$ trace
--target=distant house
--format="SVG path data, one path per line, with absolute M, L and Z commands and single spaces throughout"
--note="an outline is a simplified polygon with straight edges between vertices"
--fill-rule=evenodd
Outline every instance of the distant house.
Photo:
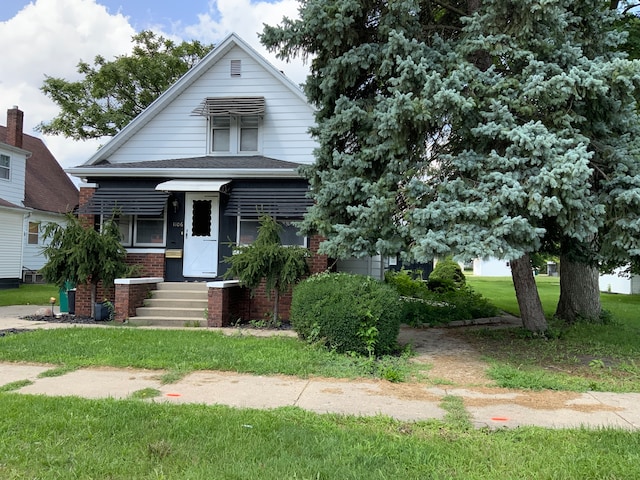
M 480 276 L 495 277 L 498 276 L 511 276 L 511 270 L 509 261 L 500 259 L 493 257 L 489 257 L 482 259 L 473 259 L 473 276 Z
M 30 281 L 39 279 L 37 271 L 46 263 L 41 251 L 43 245 L 42 226 L 49 222 L 64 223 L 64 215 L 74 210 L 78 204 L 78 190 L 63 170 L 41 139 L 23 133 L 23 112 L 16 107 L 7 110 L 7 126 L 0 126 L 0 226 L 0 287 L 11 288 L 17 287 L 21 281 Z
M 640 275 L 628 275 L 623 273 L 624 268 L 619 268 L 610 274 L 601 274 L 599 278 L 599 288 L 601 292 L 624 294 L 640 294 Z
M 142 267 L 143 275 L 160 278 L 167 282 L 220 282 L 228 267 L 223 258 L 232 255 L 233 243 L 249 244 L 256 238 L 259 215 L 268 213 L 281 223 L 283 244 L 302 245 L 316 251 L 321 240 L 318 236 L 298 236 L 294 222 L 301 219 L 310 205 L 307 181 L 300 176 L 297 168 L 314 162 L 313 150 L 317 145 L 308 130 L 314 125 L 314 110 L 308 103 L 301 89 L 235 34 L 231 34 L 85 163 L 67 171 L 87 182 L 81 186 L 79 213 L 97 222 L 116 213 L 129 261 Z M 348 266 L 363 273 L 381 275 L 380 260 L 363 259 L 361 263 L 351 261 Z M 312 271 L 324 270 L 334 263 L 322 255 L 313 257 Z M 258 299 L 253 298 L 250 317 L 263 318 Z M 83 302 L 83 292 L 79 289 L 75 306 L 79 313 L 88 311 Z

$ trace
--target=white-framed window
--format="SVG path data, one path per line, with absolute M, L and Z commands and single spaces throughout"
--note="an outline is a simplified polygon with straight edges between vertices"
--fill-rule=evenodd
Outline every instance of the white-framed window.
M 10 158 L 9 156 L 4 154 L 0 154 L 0 179 L 9 180 L 11 179 L 10 162 Z
M 210 117 L 210 153 L 217 154 L 237 155 L 240 154 L 253 154 L 261 152 L 261 137 L 262 117 L 257 115 L 237 116 L 214 116 Z
M 40 224 L 36 222 L 29 222 L 28 225 L 28 234 L 27 243 L 30 245 L 38 245 L 39 243 L 39 232 Z
M 303 236 L 298 235 L 298 230 L 294 224 L 295 220 L 276 218 L 277 222 L 283 227 L 280 233 L 280 238 L 282 245 L 297 246 L 307 246 L 307 238 Z M 249 245 L 255 241 L 257 237 L 259 225 L 259 220 L 254 218 L 246 218 L 238 217 L 237 243 L 240 245 Z
M 166 242 L 165 234 L 166 230 L 166 213 L 161 216 L 127 215 L 121 215 L 114 217 L 120 231 L 121 242 L 124 246 L 137 247 L 160 247 L 165 246 Z

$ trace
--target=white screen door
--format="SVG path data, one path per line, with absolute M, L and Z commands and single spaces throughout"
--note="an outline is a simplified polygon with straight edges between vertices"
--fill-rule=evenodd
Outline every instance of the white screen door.
M 213 277 L 217 276 L 218 258 L 219 203 L 219 193 L 186 193 L 185 198 L 184 248 L 183 259 L 183 276 L 188 277 Z

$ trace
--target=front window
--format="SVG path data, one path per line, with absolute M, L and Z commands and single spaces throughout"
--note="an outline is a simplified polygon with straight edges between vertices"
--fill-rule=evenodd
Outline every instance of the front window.
M 212 148 L 213 152 L 230 152 L 230 117 L 212 117 Z
M 124 246 L 135 247 L 156 247 L 165 245 L 166 217 L 135 215 L 120 215 L 114 219 L 120 231 L 120 238 L 121 242 Z
M 253 152 L 258 150 L 258 137 L 259 117 L 255 116 L 248 116 L 244 117 L 240 117 L 240 152 Z
M 0 154 L 0 179 L 4 179 L 9 180 L 10 178 L 10 158 L 8 155 Z
M 282 245 L 293 246 L 306 246 L 306 237 L 298 235 L 298 230 L 294 224 L 294 220 L 286 219 L 276 219 L 282 228 L 280 232 L 280 238 Z M 238 225 L 238 245 L 248 245 L 254 242 L 257 237 L 259 225 L 259 219 L 253 219 L 239 218 Z
M 230 116 L 214 116 L 210 117 L 211 133 L 211 153 L 226 154 L 256 153 L 260 151 L 260 132 L 262 120 L 260 116 Z
M 37 245 L 39 242 L 39 223 L 33 222 L 29 222 L 28 225 L 28 244 L 31 245 Z

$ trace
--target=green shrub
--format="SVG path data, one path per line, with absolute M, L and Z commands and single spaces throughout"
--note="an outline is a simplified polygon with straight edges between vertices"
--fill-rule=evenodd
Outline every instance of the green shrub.
M 438 261 L 438 262 L 428 278 L 428 288 L 432 291 L 440 293 L 450 292 L 461 289 L 466 286 L 466 278 L 458 263 L 449 258 L 439 261 Z
M 411 271 L 405 269 L 398 271 L 389 271 L 385 272 L 385 282 L 395 288 L 399 295 L 406 297 L 424 298 L 428 293 L 427 283 L 423 281 L 421 276 Z
M 354 352 L 360 354 L 381 355 L 393 352 L 396 348 L 400 322 L 400 313 L 399 296 L 392 287 L 369 277 L 342 273 L 322 273 L 306 279 L 294 288 L 290 316 L 292 326 L 301 338 L 311 342 L 322 341 L 329 347 L 339 352 Z
M 401 321 L 412 326 L 446 324 L 456 320 L 465 320 L 495 316 L 500 311 L 486 299 L 466 285 L 466 280 L 457 263 L 451 261 L 439 262 L 440 269 L 433 282 L 430 275 L 429 280 L 429 289 L 422 280 L 415 278 L 410 271 L 390 272 L 385 273 L 385 281 L 396 289 L 401 296 Z

